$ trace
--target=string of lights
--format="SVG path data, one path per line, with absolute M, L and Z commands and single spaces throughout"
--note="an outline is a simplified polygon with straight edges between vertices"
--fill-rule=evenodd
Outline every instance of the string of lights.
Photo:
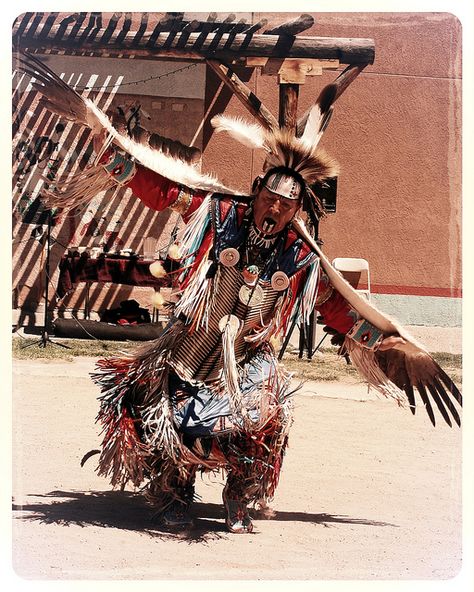
M 172 71 L 160 75 L 147 77 L 143 79 L 115 84 L 109 85 L 86 86 L 80 87 L 76 87 L 76 90 L 99 90 L 112 89 L 121 87 L 142 84 L 154 80 L 158 80 L 195 67 L 199 64 L 193 63 Z M 363 71 L 361 75 L 382 76 L 409 78 L 441 80 L 462 80 L 462 77 L 436 76 L 402 73 L 395 73 L 371 71 Z
M 125 86 L 136 85 L 154 80 L 158 80 L 176 74 L 176 73 L 188 70 L 197 66 L 199 64 L 193 63 L 185 66 L 181 68 L 156 76 L 152 76 L 139 80 L 124 82 L 118 84 L 93 86 L 75 87 L 77 91 L 78 90 L 98 90 L 111 89 L 120 87 L 121 88 Z

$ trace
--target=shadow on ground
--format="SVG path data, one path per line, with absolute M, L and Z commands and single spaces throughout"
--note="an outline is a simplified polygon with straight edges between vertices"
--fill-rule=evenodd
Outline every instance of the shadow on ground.
M 194 527 L 188 531 L 176 532 L 163 526 L 154 518 L 152 509 L 147 505 L 142 495 L 130 492 L 118 491 L 54 491 L 44 494 L 29 494 L 36 500 L 26 504 L 13 504 L 14 518 L 26 521 L 37 521 L 48 524 L 58 524 L 68 526 L 72 524 L 83 527 L 94 526 L 124 530 L 147 534 L 154 537 L 180 539 L 190 542 L 200 542 L 232 536 L 225 528 L 223 507 L 219 504 L 196 502 L 193 506 Z M 314 513 L 275 511 L 270 517 L 265 517 L 256 510 L 253 518 L 275 521 L 283 521 L 314 523 L 328 527 L 335 523 L 374 526 L 395 526 L 388 523 L 344 516 L 321 513 Z M 39 498 L 44 498 L 48 501 L 35 501 Z

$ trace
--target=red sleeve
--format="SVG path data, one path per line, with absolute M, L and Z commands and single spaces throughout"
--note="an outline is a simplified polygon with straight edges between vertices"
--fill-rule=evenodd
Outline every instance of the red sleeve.
M 322 317 L 323 322 L 328 326 L 336 330 L 340 333 L 345 334 L 351 329 L 357 319 L 357 314 L 350 306 L 347 302 L 336 289 L 332 287 L 326 274 L 322 271 L 318 293 L 318 297 L 316 303 L 316 309 Z
M 167 208 L 177 199 L 179 192 L 179 185 L 154 172 L 141 165 L 136 164 L 137 169 L 135 175 L 128 184 L 133 193 L 144 203 L 149 207 L 157 211 L 161 211 Z
M 126 182 L 126 186 L 130 188 L 135 196 L 139 198 L 145 205 L 157 211 L 161 211 L 169 207 L 172 207 L 181 214 L 186 223 L 189 217 L 200 205 L 206 196 L 206 192 L 192 189 L 171 180 L 138 163 L 135 163 L 135 172 L 128 182 Z M 115 148 L 108 148 L 101 157 L 100 161 L 113 176 L 117 174 L 118 168 L 111 170 L 107 168 L 110 164 L 115 165 L 114 159 L 116 155 Z
M 128 186 L 137 197 L 146 205 L 154 210 L 161 211 L 173 205 L 179 197 L 181 191 L 185 191 L 189 194 L 191 199 L 190 204 L 183 217 L 185 221 L 199 207 L 206 195 L 206 192 L 191 189 L 172 181 L 153 171 L 137 163 L 135 176 L 128 182 Z

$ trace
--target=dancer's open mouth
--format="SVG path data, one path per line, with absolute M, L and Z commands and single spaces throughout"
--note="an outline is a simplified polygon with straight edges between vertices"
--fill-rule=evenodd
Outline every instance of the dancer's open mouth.
M 267 217 L 263 220 L 262 227 L 262 231 L 267 234 L 271 234 L 276 224 L 276 221 L 269 217 Z

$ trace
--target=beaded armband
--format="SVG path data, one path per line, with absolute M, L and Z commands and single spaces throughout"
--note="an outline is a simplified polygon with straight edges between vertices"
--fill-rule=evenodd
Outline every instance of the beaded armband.
M 371 350 L 377 350 L 381 343 L 384 337 L 382 332 L 380 330 L 365 319 L 359 319 L 346 335 L 363 348 Z
M 187 190 L 181 187 L 177 199 L 169 206 L 171 210 L 175 211 L 182 215 L 186 214 L 191 204 L 192 200 L 192 194 Z
M 107 162 L 103 164 L 104 168 L 109 172 L 117 183 L 121 185 L 128 183 L 134 176 L 136 172 L 136 164 L 126 156 L 117 151 L 113 151 L 110 156 Z

